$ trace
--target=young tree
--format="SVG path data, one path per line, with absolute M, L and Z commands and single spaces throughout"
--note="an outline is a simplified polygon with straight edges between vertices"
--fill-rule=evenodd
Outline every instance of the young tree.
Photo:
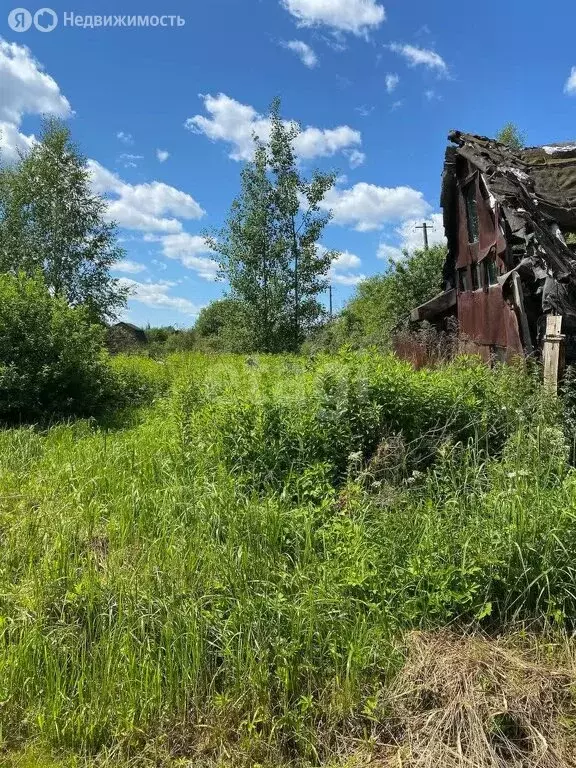
M 29 275 L 42 272 L 46 285 L 53 294 L 64 298 L 72 306 L 84 305 L 94 319 L 103 320 L 114 316 L 117 309 L 125 305 L 126 293 L 110 275 L 109 270 L 125 253 L 116 243 L 117 227 L 104 219 L 106 201 L 92 192 L 87 162 L 72 142 L 69 129 L 57 121 L 51 120 L 45 123 L 40 140 L 14 167 L 0 166 L 0 273 L 15 273 L 22 271 Z
M 343 335 L 343 342 L 347 337 L 360 347 L 373 343 L 386 347 L 390 344 L 393 329 L 409 316 L 411 310 L 435 296 L 442 290 L 443 268 L 447 251 L 445 245 L 432 245 L 429 250 L 417 249 L 411 253 L 405 252 L 403 260 L 392 262 L 385 273 L 368 278 L 358 285 L 355 294 L 339 318 L 340 326 L 348 329 L 348 333 Z
M 523 149 L 525 145 L 526 137 L 524 133 L 520 131 L 514 123 L 510 122 L 505 124 L 496 136 L 496 140 L 506 145 L 512 149 L 517 151 Z
M 269 352 L 297 350 L 307 331 L 324 313 L 317 296 L 327 288 L 327 273 L 337 253 L 317 247 L 331 213 L 322 212 L 320 206 L 326 194 L 335 182 L 335 175 L 315 172 L 308 181 L 299 169 L 293 144 L 300 133 L 299 125 L 281 120 L 279 100 L 274 100 L 270 112 L 271 135 L 267 143 L 254 136 L 255 148 L 254 159 L 243 169 L 241 195 L 234 201 L 228 222 L 221 232 L 206 236 L 211 248 L 217 253 L 222 277 L 229 281 L 232 297 L 245 305 L 255 350 Z
M 237 353 L 251 352 L 254 348 L 254 330 L 248 314 L 246 304 L 231 298 L 225 298 L 212 302 L 201 310 L 194 328 L 198 348 L 222 352 Z

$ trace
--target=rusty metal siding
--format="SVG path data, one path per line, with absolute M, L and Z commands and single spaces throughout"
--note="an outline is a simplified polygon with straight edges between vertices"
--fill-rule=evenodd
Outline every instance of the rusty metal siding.
M 458 312 L 459 330 L 464 350 L 478 354 L 488 361 L 494 352 L 507 359 L 514 355 L 523 355 L 523 350 L 517 317 L 514 308 L 505 300 L 501 285 L 481 286 L 476 290 L 461 291 L 459 281 L 455 281 L 458 287 Z M 468 268 L 468 286 L 472 287 L 471 270 L 486 258 L 494 258 L 499 272 L 504 272 L 507 245 L 500 226 L 498 207 L 493 211 L 479 173 L 472 175 L 473 168 L 467 164 L 460 167 L 460 182 L 458 186 L 458 254 L 456 262 L 457 269 Z M 474 183 L 478 222 L 478 242 L 470 244 L 464 188 L 469 183 Z
M 475 344 L 485 346 L 489 349 L 495 347 L 504 348 L 513 354 L 523 354 L 523 349 L 521 341 L 518 323 L 515 311 L 504 298 L 501 285 L 495 285 L 486 290 L 481 289 L 473 292 L 460 293 L 458 299 L 458 315 L 460 335 L 465 339 Z

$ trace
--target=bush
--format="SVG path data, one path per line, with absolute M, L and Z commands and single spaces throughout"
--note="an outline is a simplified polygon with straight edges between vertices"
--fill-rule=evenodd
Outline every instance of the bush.
M 48 416 L 64 417 L 75 415 L 89 416 L 97 412 L 109 397 L 112 378 L 103 346 L 104 330 L 90 322 L 87 312 L 82 308 L 71 308 L 63 299 L 53 297 L 41 277 L 29 278 L 23 275 L 2 274 L 0 278 L 0 419 L 5 421 L 34 420 Z
M 169 373 L 166 366 L 163 362 L 140 356 L 132 355 L 118 355 L 111 359 L 110 363 L 114 378 L 113 392 L 110 401 L 111 408 L 131 408 L 150 404 L 158 397 L 165 393 L 169 387 Z

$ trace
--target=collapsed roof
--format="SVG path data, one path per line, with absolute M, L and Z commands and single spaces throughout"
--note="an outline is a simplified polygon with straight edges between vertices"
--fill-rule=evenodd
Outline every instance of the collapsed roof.
M 493 139 L 453 130 L 448 137 L 455 146 L 447 148 L 442 187 L 442 203 L 449 254 L 445 270 L 447 288 L 454 288 L 453 278 L 458 246 L 458 187 L 457 164 L 465 160 L 479 170 L 494 208 L 498 208 L 501 223 L 508 247 L 508 269 L 518 271 L 520 276 L 540 283 L 543 296 L 543 311 L 561 314 L 572 319 L 571 325 L 576 329 L 576 255 L 566 242 L 565 234 L 576 233 L 576 143 L 552 145 L 516 150 Z

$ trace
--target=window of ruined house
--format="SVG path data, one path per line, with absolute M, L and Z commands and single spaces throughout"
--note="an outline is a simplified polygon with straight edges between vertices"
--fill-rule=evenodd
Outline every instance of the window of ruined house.
M 468 269 L 469 268 L 466 267 L 458 269 L 458 286 L 459 292 L 465 292 L 469 291 L 470 287 L 469 286 Z
M 483 260 L 485 275 L 485 286 L 492 286 L 498 284 L 498 275 L 496 263 L 494 258 L 488 257 Z
M 469 243 L 477 243 L 479 240 L 479 222 L 477 201 L 476 192 L 476 181 L 474 180 L 464 187 L 464 194 L 466 205 L 468 236 Z
M 482 265 L 480 264 L 476 263 L 471 266 L 472 284 L 472 290 L 475 291 L 479 290 L 483 286 Z

